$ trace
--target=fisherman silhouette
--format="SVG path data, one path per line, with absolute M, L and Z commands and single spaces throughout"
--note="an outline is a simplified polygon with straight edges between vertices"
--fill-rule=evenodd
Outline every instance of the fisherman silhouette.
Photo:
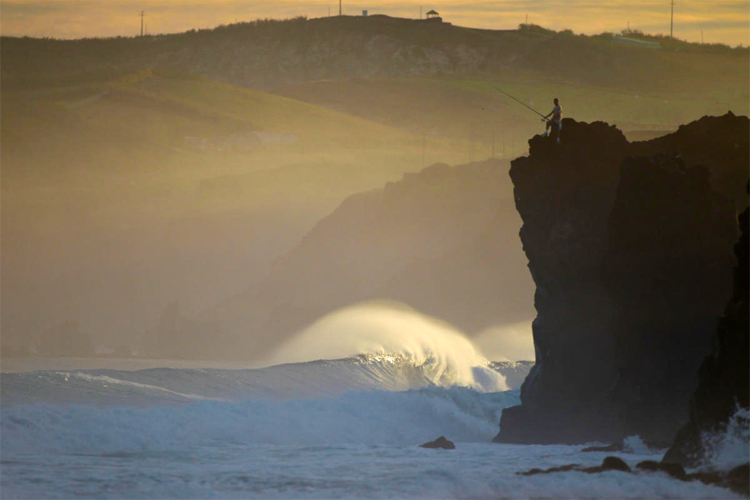
M 558 144 L 560 142 L 559 133 L 561 128 L 562 110 L 558 98 L 554 98 L 554 106 L 551 112 L 542 118 L 542 121 L 546 121 L 546 129 L 544 135 L 545 137 L 549 135 L 550 129 L 554 126 L 552 133 L 554 138 L 556 136 Z

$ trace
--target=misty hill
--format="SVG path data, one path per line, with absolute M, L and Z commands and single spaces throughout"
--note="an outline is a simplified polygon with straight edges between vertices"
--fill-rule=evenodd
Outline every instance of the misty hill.
M 326 218 L 322 219 L 294 250 L 276 261 L 272 273 L 261 285 L 209 312 L 200 321 L 210 318 L 220 335 L 212 336 L 217 350 L 224 341 L 229 350 L 221 355 L 256 359 L 324 314 L 361 301 L 380 299 L 398 300 L 453 324 L 470 333 L 477 333 L 482 329 L 528 319 L 532 313 L 532 290 L 522 284 L 528 283 L 527 272 L 516 234 L 518 222 L 508 190 L 507 163 L 495 159 L 452 167 L 445 164 L 436 164 L 382 188 L 351 196 Z M 173 338 L 163 344 L 178 344 L 181 333 L 174 332 Z

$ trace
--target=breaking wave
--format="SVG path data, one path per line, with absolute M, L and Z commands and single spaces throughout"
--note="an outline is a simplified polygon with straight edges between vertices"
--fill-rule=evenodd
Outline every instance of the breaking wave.
M 384 359 L 405 359 L 417 366 L 422 367 L 422 372 L 433 385 L 470 387 L 485 392 L 495 392 L 509 389 L 503 377 L 488 366 L 489 362 L 468 338 L 448 324 L 417 312 L 402 304 L 391 302 L 369 302 L 355 305 L 324 316 L 294 338 L 283 345 L 267 360 L 267 364 L 275 364 L 325 359 L 344 358 L 361 355 L 375 356 Z
M 496 433 L 502 408 L 520 404 L 518 390 L 509 390 L 502 372 L 507 370 L 512 380 L 522 379 L 531 364 L 509 362 L 489 363 L 466 337 L 444 324 L 403 308 L 368 303 L 326 316 L 277 351 L 265 369 L 177 369 L 44 371 L 2 374 L 0 381 L 3 399 L 1 430 L 3 453 L 45 452 L 110 454 L 178 450 L 207 446 L 260 445 L 415 444 L 446 434 L 456 441 L 488 442 Z
M 487 394 L 464 388 L 447 389 L 434 387 L 402 392 L 376 391 L 349 392 L 335 397 L 269 400 L 257 399 L 234 402 L 200 401 L 188 405 L 139 407 L 125 406 L 94 407 L 77 405 L 31 404 L 4 408 L 2 418 L 2 454 L 7 455 L 31 452 L 98 453 L 132 453 L 189 449 L 196 446 L 221 446 L 265 444 L 305 446 L 314 445 L 371 444 L 417 444 L 445 434 L 458 441 L 488 441 L 495 434 L 502 409 L 520 403 L 517 392 Z
M 4 406 L 44 402 L 54 404 L 80 404 L 90 406 L 116 405 L 139 406 L 159 404 L 184 404 L 202 400 L 239 401 L 254 398 L 274 399 L 308 397 L 332 397 L 351 391 L 369 390 L 400 391 L 433 387 L 467 387 L 483 392 L 499 392 L 507 389 L 501 370 L 509 370 L 511 376 L 518 378 L 517 372 L 528 371 L 529 365 L 521 363 L 498 363 L 471 367 L 468 379 L 455 366 L 430 358 L 416 360 L 403 354 L 363 354 L 349 358 L 278 365 L 260 369 L 231 370 L 221 369 L 184 369 L 158 368 L 134 371 L 110 370 L 44 371 L 21 373 L 4 373 L 0 380 Z

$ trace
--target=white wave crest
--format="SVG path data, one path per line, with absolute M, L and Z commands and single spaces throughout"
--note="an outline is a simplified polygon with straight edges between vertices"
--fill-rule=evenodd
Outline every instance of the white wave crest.
M 488 367 L 488 361 L 469 339 L 449 325 L 421 314 L 400 304 L 377 302 L 368 302 L 349 307 L 324 316 L 278 349 L 265 363 L 272 365 L 326 359 L 346 358 L 364 354 L 381 356 L 384 360 L 390 357 L 402 357 L 412 360 L 415 365 L 422 367 L 433 384 L 444 387 L 457 386 L 469 387 L 485 392 L 495 392 L 508 390 L 504 377 Z

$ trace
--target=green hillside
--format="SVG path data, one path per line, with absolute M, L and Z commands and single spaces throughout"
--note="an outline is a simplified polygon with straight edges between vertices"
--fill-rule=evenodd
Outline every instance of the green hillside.
M 327 207 L 350 193 L 378 186 L 407 170 L 420 169 L 422 138 L 350 115 L 263 92 L 167 71 L 141 70 L 104 83 L 32 91 L 4 90 L 2 97 L 2 143 L 4 188 L 13 186 L 12 202 L 21 188 L 29 182 L 62 186 L 71 181 L 79 192 L 82 179 L 88 179 L 85 190 L 123 175 L 133 182 L 146 183 L 139 191 L 146 199 L 132 208 L 152 207 L 156 216 L 193 209 L 193 191 L 199 189 L 201 202 L 223 208 L 243 208 L 325 200 Z M 234 192 L 242 191 L 242 198 L 227 199 L 226 193 L 216 193 L 216 200 L 206 193 L 222 185 L 221 178 L 229 178 Z M 273 169 L 295 172 L 296 180 L 268 180 Z M 436 143 L 442 157 L 456 157 L 456 153 Z M 115 209 L 110 198 L 106 210 Z M 164 206 L 154 206 L 159 197 Z M 311 165 L 307 176 L 305 165 Z
M 475 158 L 488 158 L 494 149 L 496 157 L 512 158 L 525 153 L 527 138 L 544 131 L 539 117 L 498 90 L 509 93 L 543 114 L 547 114 L 553 106 L 552 97 L 558 97 L 563 105 L 564 115 L 580 121 L 605 121 L 618 126 L 634 141 L 673 131 L 681 124 L 695 120 L 705 115 L 721 115 L 730 110 L 739 115 L 750 115 L 750 101 L 745 87 L 718 82 L 715 86 L 697 94 L 665 90 L 630 91 L 600 86 L 541 79 L 529 74 L 503 73 L 484 78 L 466 77 L 419 78 L 378 80 L 317 81 L 280 86 L 276 92 L 292 98 L 346 111 L 354 115 L 428 137 L 441 137 L 442 141 L 456 142 L 455 148 L 465 148 L 473 136 Z
M 177 34 L 113 39 L 58 40 L 3 37 L 0 47 L 3 63 L 2 81 L 4 88 L 40 88 L 86 81 L 106 81 L 119 71 L 136 71 L 146 67 L 167 67 L 221 81 L 270 90 L 279 84 L 354 78 L 388 79 L 409 76 L 450 76 L 487 78 L 499 73 L 532 74 L 538 80 L 600 86 L 634 92 L 648 91 L 701 93 L 718 85 L 717 74 L 726 83 L 738 83 L 748 97 L 748 48 L 732 48 L 720 45 L 690 43 L 630 31 L 620 38 L 609 32 L 593 36 L 577 35 L 568 30 L 557 32 L 532 25 L 521 25 L 517 30 L 482 30 L 378 15 L 366 17 L 346 16 L 313 19 L 263 20 Z M 644 48 L 628 39 L 647 41 L 660 50 Z

